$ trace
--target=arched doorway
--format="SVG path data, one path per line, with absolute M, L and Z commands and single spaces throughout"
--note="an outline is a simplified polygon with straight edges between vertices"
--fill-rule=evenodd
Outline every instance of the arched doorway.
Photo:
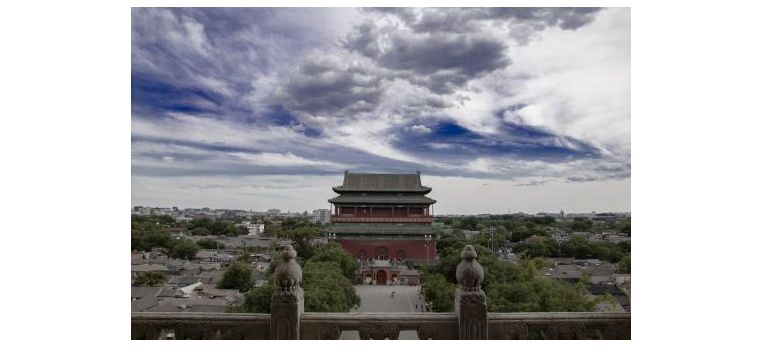
M 376 274 L 376 284 L 379 285 L 386 285 L 387 283 L 387 275 L 385 271 L 383 270 L 379 270 Z

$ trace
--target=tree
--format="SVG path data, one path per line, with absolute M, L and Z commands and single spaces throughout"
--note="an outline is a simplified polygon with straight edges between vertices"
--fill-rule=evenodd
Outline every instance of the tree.
M 239 313 L 271 313 L 271 304 L 272 296 L 275 290 L 272 278 L 264 285 L 258 288 L 252 288 L 249 292 L 245 294 L 245 299 L 243 304 L 239 306 L 232 306 L 228 308 L 228 312 Z
M 630 236 L 631 232 L 631 224 L 628 220 L 627 222 L 624 222 L 619 225 L 619 232 L 627 235 Z
M 344 277 L 351 280 L 355 278 L 355 274 L 358 268 L 357 261 L 345 250 L 340 246 L 336 244 L 332 244 L 328 246 L 318 249 L 305 265 L 310 263 L 323 262 L 334 263 L 340 271 Z
M 573 231 L 578 232 L 590 231 L 593 227 L 593 223 L 590 219 L 582 217 L 575 217 L 573 221 L 570 226 Z
M 359 307 L 360 303 L 360 299 L 355 290 L 352 280 L 344 276 L 341 270 L 336 262 L 316 262 L 308 261 L 304 267 L 304 272 L 303 285 L 305 293 L 305 310 L 312 312 L 347 312 L 354 308 Z
M 360 305 L 360 299 L 355 290 L 353 282 L 357 264 L 350 254 L 337 245 L 332 245 L 317 250 L 315 255 L 305 261 L 303 267 L 303 278 L 302 285 L 305 297 L 305 311 L 314 312 L 346 312 Z M 276 254 L 272 259 L 270 276 L 268 284 L 259 288 L 254 288 L 246 294 L 244 304 L 239 307 L 231 309 L 230 312 L 247 312 L 270 313 L 270 299 L 275 288 L 273 284 L 273 271 L 281 261 L 280 257 Z
M 167 275 L 162 272 L 141 272 L 135 277 L 134 282 L 134 286 L 158 286 L 163 284 L 168 281 Z
M 512 230 L 510 234 L 510 242 L 519 242 L 524 240 L 534 235 L 544 236 L 548 236 L 548 233 L 542 229 L 533 227 L 531 229 L 524 225 L 522 225 Z
M 221 289 L 237 289 L 242 292 L 249 290 L 252 286 L 253 282 L 250 266 L 246 263 L 240 262 L 235 262 L 228 267 L 217 287 Z
M 628 254 L 621 259 L 618 264 L 618 273 L 628 274 L 631 273 L 631 256 L 632 255 Z
M 315 250 L 310 241 L 318 236 L 318 230 L 315 226 L 307 224 L 299 224 L 299 225 L 290 229 L 283 230 L 279 232 L 279 235 L 288 239 L 295 240 L 294 248 L 302 259 L 307 259 L 311 258 Z M 290 224 L 292 225 L 297 222 L 291 222 Z
M 204 249 L 223 249 L 225 248 L 224 244 L 223 244 L 212 239 L 203 239 L 196 242 L 196 244 L 200 247 Z
M 171 257 L 192 260 L 195 256 L 199 249 L 198 245 L 192 241 L 187 239 L 182 239 L 174 242 L 170 249 L 169 253 Z
M 205 236 L 210 235 L 210 231 L 205 227 L 201 226 L 196 228 L 191 231 L 193 235 L 201 236 Z
M 543 312 L 554 311 L 588 311 L 593 309 L 599 299 L 589 300 L 582 291 L 583 281 L 576 285 L 572 285 L 536 274 L 538 270 L 547 265 L 542 258 L 526 258 L 515 264 L 500 260 L 489 248 L 476 244 L 474 246 L 478 255 L 478 261 L 483 266 L 485 273 L 483 288 L 487 296 L 488 310 L 492 312 L 510 312 L 533 311 Z M 429 268 L 424 268 L 423 286 L 427 301 L 431 302 L 433 311 L 451 311 L 456 281 L 455 274 L 457 266 L 461 262 L 460 253 L 466 241 L 455 238 L 444 237 L 451 246 L 441 250 L 439 263 Z M 544 242 L 535 246 L 526 247 L 544 247 Z
M 447 281 L 447 280 L 442 274 L 436 273 L 436 274 L 424 276 L 424 282 L 422 288 L 426 301 L 431 304 L 431 309 L 435 312 L 452 312 L 454 308 L 454 297 L 456 288 L 455 284 Z
M 153 247 L 160 247 L 169 248 L 173 242 L 171 236 L 168 232 L 152 229 L 145 230 L 133 230 L 131 236 L 132 250 L 150 251 Z

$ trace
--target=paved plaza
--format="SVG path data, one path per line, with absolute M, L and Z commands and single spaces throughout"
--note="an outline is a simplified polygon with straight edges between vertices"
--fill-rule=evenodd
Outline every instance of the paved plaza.
M 361 308 L 352 312 L 421 312 L 422 301 L 418 297 L 420 286 L 413 286 L 399 285 L 395 286 L 383 285 L 356 285 L 355 288 L 358 295 L 361 299 Z M 418 339 L 416 331 L 401 331 L 399 337 L 402 340 L 413 340 Z M 355 331 L 344 331 L 339 339 L 359 339 L 359 334 Z M 392 291 L 396 292 L 393 298 L 391 296 Z

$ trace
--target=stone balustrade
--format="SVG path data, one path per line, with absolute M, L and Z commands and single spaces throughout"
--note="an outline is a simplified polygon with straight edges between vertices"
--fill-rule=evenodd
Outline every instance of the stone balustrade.
M 283 250 L 283 261 L 275 271 L 276 288 L 271 301 L 271 314 L 217 313 L 132 313 L 132 339 L 338 339 L 344 331 L 357 331 L 361 339 L 398 339 L 400 331 L 415 331 L 420 339 L 630 339 L 630 313 L 568 312 L 487 313 L 486 296 L 480 287 L 484 276 L 484 270 L 476 260 L 477 254 L 471 245 L 464 247 L 461 262 L 456 270 L 458 284 L 454 313 L 316 313 L 304 312 L 303 291 L 301 287 L 302 271 L 295 259 L 296 253 L 290 245 Z

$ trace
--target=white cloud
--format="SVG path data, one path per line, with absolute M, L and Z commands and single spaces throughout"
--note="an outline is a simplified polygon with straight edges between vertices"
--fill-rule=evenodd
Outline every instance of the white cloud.
M 273 166 L 278 167 L 301 166 L 325 166 L 334 167 L 338 169 L 342 168 L 341 164 L 331 162 L 310 160 L 296 155 L 290 152 L 284 153 L 248 153 L 237 152 L 233 153 L 230 153 L 231 156 L 245 160 L 247 162 L 260 166 Z
M 490 87 L 508 80 L 510 85 L 505 96 L 497 106 L 526 105 L 522 108 L 506 111 L 503 115 L 506 120 L 548 129 L 556 133 L 587 141 L 618 155 L 629 157 L 630 147 L 630 36 L 629 9 L 604 9 L 594 22 L 575 31 L 549 29 L 544 32 L 541 40 L 536 40 L 525 46 L 517 47 L 512 51 L 514 64 L 505 71 L 485 81 Z
M 426 134 L 431 133 L 432 130 L 429 128 L 423 125 L 414 125 L 410 127 L 410 129 L 411 131 L 418 134 Z

